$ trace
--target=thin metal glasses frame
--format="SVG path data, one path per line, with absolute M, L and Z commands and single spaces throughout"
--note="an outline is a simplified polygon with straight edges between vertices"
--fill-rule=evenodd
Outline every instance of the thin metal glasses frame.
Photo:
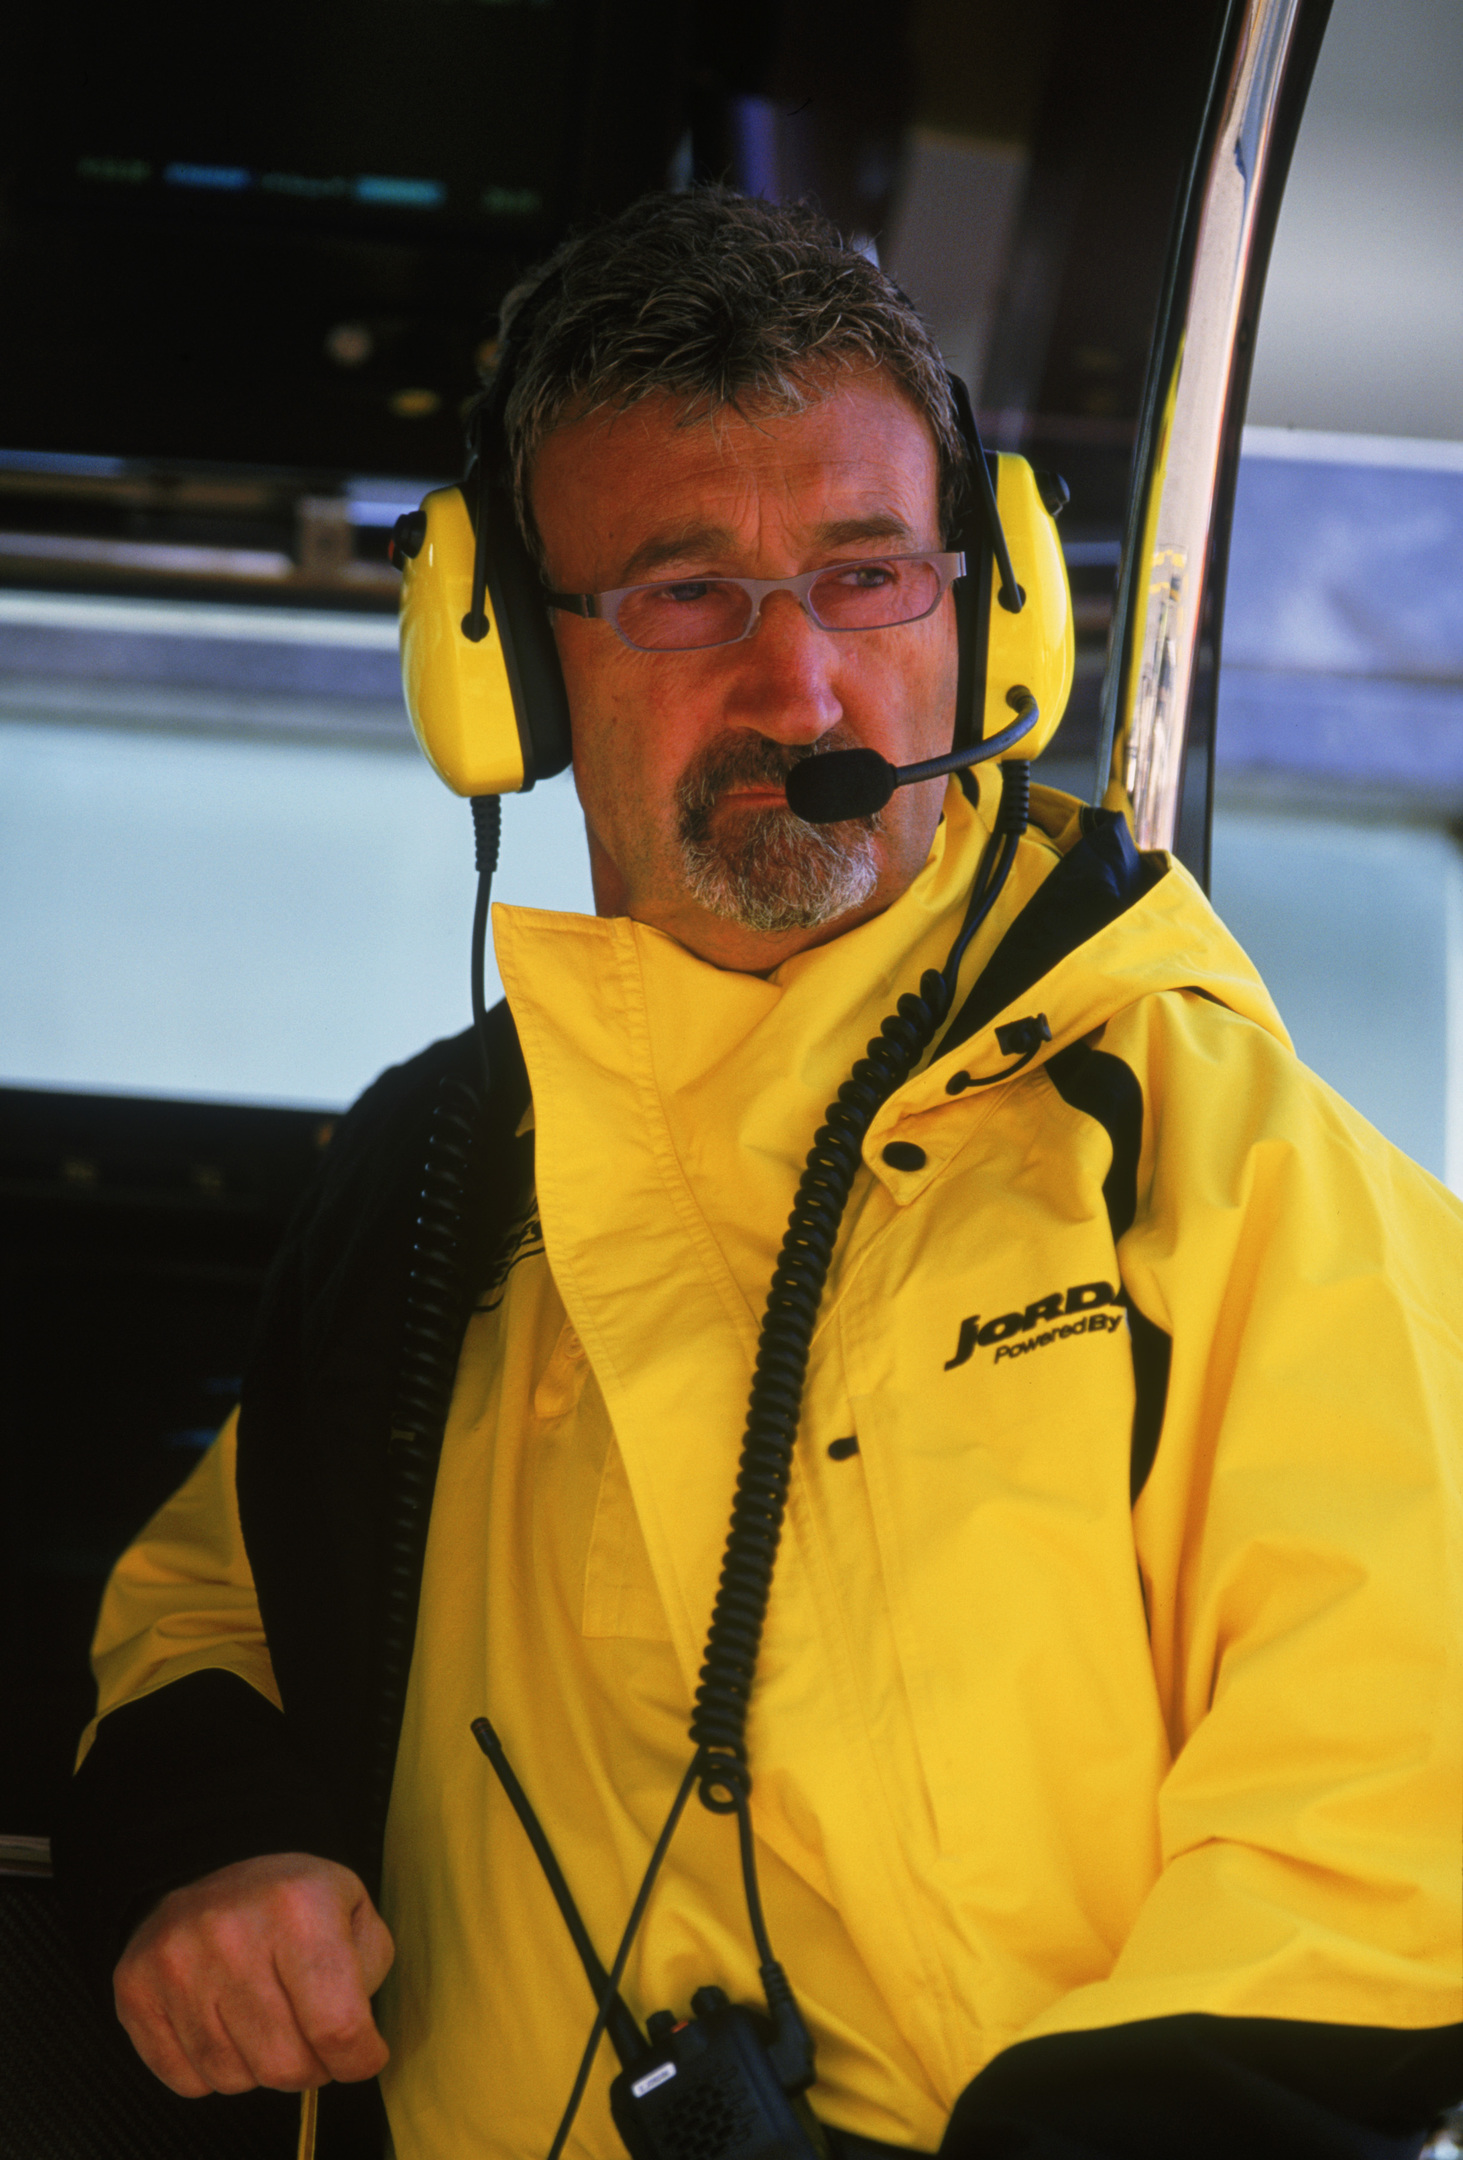
M 590 594 L 572 594 L 546 590 L 544 597 L 549 607 L 606 622 L 633 650 L 660 653 L 717 649 L 750 638 L 758 627 L 763 601 L 774 592 L 789 592 L 816 627 L 836 635 L 895 627 L 926 619 L 937 608 L 954 581 L 966 573 L 966 555 L 960 551 L 914 553 L 835 562 L 789 577 L 763 580 L 722 575 L 661 580 Z M 752 607 L 747 623 L 734 637 L 691 646 L 642 646 L 627 635 L 617 622 L 622 603 L 636 595 L 697 584 L 735 587 L 747 595 Z M 829 573 L 898 563 L 929 563 L 938 573 L 938 588 L 929 606 L 916 615 L 884 623 L 841 626 L 825 623 L 810 604 L 814 586 Z

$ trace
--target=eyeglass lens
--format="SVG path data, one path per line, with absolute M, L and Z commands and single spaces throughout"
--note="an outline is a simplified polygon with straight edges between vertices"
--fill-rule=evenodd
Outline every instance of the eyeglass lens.
M 616 625 L 622 636 L 639 648 L 657 651 L 688 650 L 735 641 L 746 632 L 754 609 L 752 595 L 730 580 L 690 580 L 638 588 L 620 602 Z M 927 560 L 896 560 L 838 565 L 822 573 L 810 588 L 809 607 L 818 624 L 830 630 L 868 630 L 912 622 L 931 612 L 940 597 L 941 583 L 939 568 Z

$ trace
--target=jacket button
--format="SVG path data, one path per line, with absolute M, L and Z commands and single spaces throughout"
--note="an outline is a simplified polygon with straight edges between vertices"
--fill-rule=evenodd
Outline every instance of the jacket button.
M 893 1169 L 904 1171 L 916 1171 L 923 1168 L 926 1162 L 926 1152 L 917 1145 L 909 1142 L 893 1141 L 882 1149 L 882 1161 Z

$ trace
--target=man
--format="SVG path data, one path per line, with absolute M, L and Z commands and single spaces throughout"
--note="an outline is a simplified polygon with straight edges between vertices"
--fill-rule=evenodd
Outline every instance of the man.
M 1261 983 L 1178 866 L 1136 857 L 1119 823 L 1040 789 L 1008 885 L 961 962 L 949 1033 L 874 1118 L 821 1306 L 750 1726 L 753 1813 L 768 1926 L 818 2043 L 814 2110 L 854 2156 L 881 2147 L 975 2155 L 1404 2154 L 1463 2085 L 1459 2019 L 1459 1208 L 1299 1067 Z M 994 816 L 999 784 L 909 786 L 877 817 L 814 832 L 782 800 L 788 769 L 811 751 L 865 744 L 901 765 L 949 747 L 958 658 L 949 589 L 920 618 L 843 634 L 785 589 L 720 643 L 646 651 L 609 621 L 557 615 L 597 918 L 497 912 L 499 1081 L 471 1208 L 480 1260 L 438 1476 L 376 1910 L 362 1828 L 393 1360 L 426 1108 L 459 1043 L 384 1078 L 351 1116 L 276 1272 L 241 1418 L 117 1569 L 97 1637 L 101 1716 L 61 1853 L 143 2058 L 179 2093 L 381 2080 L 397 2158 L 546 2151 L 589 2023 L 583 1972 L 520 1826 L 468 1733 L 491 1717 L 607 1961 L 690 1753 L 686 1732 L 725 1536 L 759 1316 L 798 1174 L 824 1110 L 883 1017 L 950 953 Z M 811 216 L 714 192 L 647 202 L 564 252 L 525 335 L 506 423 L 548 589 L 698 603 L 710 578 L 790 579 L 827 567 L 870 586 L 945 549 L 961 472 L 948 388 L 926 333 L 885 279 Z M 639 2020 L 711 1983 L 761 2001 L 730 1824 L 689 1806 L 624 1977 Z M 595 2160 L 617 2153 L 601 2063 L 574 2136 Z M 1050 1038 L 1013 1060 L 995 1030 L 1040 1014 Z

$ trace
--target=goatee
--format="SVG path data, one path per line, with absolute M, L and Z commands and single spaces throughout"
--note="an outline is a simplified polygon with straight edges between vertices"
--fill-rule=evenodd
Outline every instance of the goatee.
M 676 789 L 677 829 L 685 881 L 694 898 L 713 915 L 754 930 L 775 933 L 821 927 L 869 899 L 880 875 L 876 838 L 883 826 L 879 815 L 822 826 L 805 824 L 782 803 L 726 819 L 714 830 L 716 809 L 727 790 L 755 782 L 783 785 L 791 768 L 808 754 L 745 731 L 728 731 L 704 747 L 683 775 Z M 858 746 L 851 733 L 837 729 L 819 743 L 819 752 Z

